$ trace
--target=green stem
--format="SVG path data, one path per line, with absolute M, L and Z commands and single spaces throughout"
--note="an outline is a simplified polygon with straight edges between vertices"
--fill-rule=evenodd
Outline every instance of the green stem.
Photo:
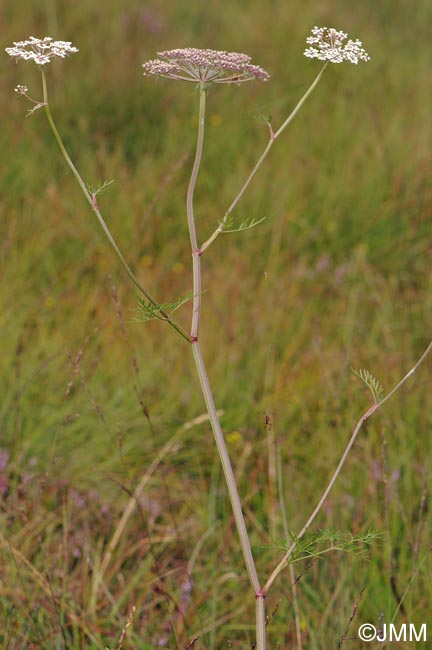
M 187 194 L 187 214 L 193 261 L 193 309 L 191 331 L 192 349 L 197 372 L 221 463 L 228 491 L 235 522 L 249 579 L 255 595 L 260 591 L 260 585 L 253 557 L 240 499 L 230 459 L 216 409 L 198 338 L 201 312 L 201 268 L 200 261 L 201 251 L 198 247 L 193 203 L 195 187 L 202 156 L 205 120 L 206 89 L 201 85 L 196 152 Z M 257 650 L 265 650 L 265 621 L 264 602 L 263 598 L 258 598 L 256 615 L 257 625 Z
M 325 63 L 321 70 L 311 85 L 296 105 L 290 114 L 278 130 L 274 134 L 272 130 L 270 139 L 256 164 L 250 173 L 244 184 L 225 214 L 222 221 L 218 227 L 209 238 L 201 247 L 201 252 L 207 249 L 223 231 L 226 223 L 228 219 L 240 200 L 264 161 L 267 157 L 275 141 L 282 133 L 290 123 L 318 84 L 328 64 L 329 63 Z
M 200 87 L 199 119 L 196 150 L 193 167 L 187 193 L 187 215 L 189 232 L 192 251 L 193 263 L 193 306 L 192 313 L 191 338 L 193 342 L 198 339 L 201 308 L 201 279 L 200 258 L 201 252 L 198 248 L 193 203 L 194 193 L 202 156 L 205 122 L 206 91 L 205 87 Z
M 95 196 L 91 195 L 86 186 L 76 167 L 72 161 L 66 149 L 52 117 L 49 105 L 46 78 L 43 67 L 41 70 L 43 91 L 43 100 L 45 111 L 49 125 L 64 158 L 66 162 L 76 179 L 84 195 L 95 214 L 100 225 L 120 262 L 130 279 L 140 292 L 153 306 L 158 307 L 158 303 L 145 289 L 133 272 L 123 256 L 106 223 L 97 205 Z M 173 320 L 165 311 L 160 310 L 161 319 L 166 321 L 185 339 L 190 343 L 190 338 L 186 331 Z
M 371 415 L 385 404 L 401 387 L 414 373 L 421 364 L 432 351 L 432 343 L 431 341 L 425 350 L 413 367 L 380 402 L 375 402 L 361 417 L 357 423 L 335 471 L 332 476 L 324 492 L 315 508 L 307 521 L 281 560 L 272 573 L 262 589 L 261 593 L 265 596 L 274 581 L 286 566 L 297 545 L 298 541 L 303 537 L 315 519 L 322 507 L 340 474 L 350 452 L 364 423 Z
M 256 595 L 260 590 L 260 585 L 257 574 L 245 522 L 234 474 L 217 413 L 199 343 L 197 341 L 192 344 L 192 349 L 197 371 L 208 413 L 225 478 L 231 504 L 249 579 Z
M 293 119 L 318 84 L 326 68 L 329 64 L 326 62 L 311 85 L 299 101 L 293 110 L 282 125 L 276 132 L 274 136 L 275 141 L 281 134 Z

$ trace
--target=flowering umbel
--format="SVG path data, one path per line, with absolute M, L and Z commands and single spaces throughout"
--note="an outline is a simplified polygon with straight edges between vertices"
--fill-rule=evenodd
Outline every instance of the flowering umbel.
M 21 85 L 21 84 L 17 86 L 16 86 L 14 90 L 18 95 L 26 95 L 28 92 L 28 87 L 25 85 Z
M 149 61 L 143 65 L 145 76 L 160 76 L 202 84 L 215 83 L 239 83 L 255 79 L 266 82 L 271 77 L 264 69 L 250 63 L 251 57 L 245 54 L 235 52 L 217 51 L 208 49 L 182 48 L 157 53 L 160 58 Z
M 28 40 L 16 42 L 14 42 L 14 47 L 6 48 L 6 52 L 12 57 L 16 59 L 30 60 L 34 61 L 37 65 L 42 66 L 48 64 L 52 58 L 64 58 L 70 54 L 78 52 L 77 48 L 73 46 L 71 42 L 61 41 L 55 41 L 50 37 L 45 37 L 41 39 L 31 36 Z
M 312 35 L 306 39 L 307 44 L 313 46 L 308 48 L 304 51 L 304 55 L 309 58 L 316 58 L 323 61 L 334 63 L 340 63 L 348 61 L 354 64 L 358 64 L 359 60 L 366 61 L 370 60 L 369 56 L 362 46 L 362 42 L 357 39 L 354 41 L 350 39 L 345 42 L 349 35 L 333 28 L 315 26 L 312 30 Z

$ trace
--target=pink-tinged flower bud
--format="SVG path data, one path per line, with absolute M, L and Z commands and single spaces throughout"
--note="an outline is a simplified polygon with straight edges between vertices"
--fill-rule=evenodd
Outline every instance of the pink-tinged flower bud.
M 255 79 L 266 82 L 271 77 L 263 68 L 250 64 L 251 58 L 245 54 L 234 52 L 218 51 L 207 49 L 185 48 L 183 49 L 175 49 L 157 53 L 160 58 L 149 61 L 143 65 L 145 76 L 159 76 L 201 84 L 220 83 L 240 83 Z

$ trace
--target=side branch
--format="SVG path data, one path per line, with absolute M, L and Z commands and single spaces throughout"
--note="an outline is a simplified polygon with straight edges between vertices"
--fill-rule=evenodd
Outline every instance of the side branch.
M 314 89 L 318 84 L 328 63 L 326 63 L 321 70 L 311 85 L 296 105 L 279 129 L 275 133 L 270 127 L 270 138 L 262 154 L 246 180 L 240 191 L 231 204 L 225 214 L 219 226 L 203 244 L 200 248 L 201 252 L 208 248 L 223 231 L 226 223 L 231 214 L 242 197 L 267 156 L 274 143 L 293 119 Z
M 114 251 L 117 257 L 130 279 L 143 296 L 154 306 L 157 307 L 159 303 L 145 289 L 133 272 L 123 255 L 112 235 L 98 207 L 96 196 L 90 193 L 68 153 L 52 117 L 48 101 L 48 94 L 45 74 L 42 68 L 42 78 L 45 113 L 50 127 L 62 154 L 66 162 L 76 179 L 85 197 L 95 214 L 99 223 Z M 186 331 L 179 325 L 165 312 L 160 313 L 173 329 L 174 329 L 185 339 L 190 343 L 190 338 Z
M 314 510 L 294 541 L 289 548 L 266 582 L 260 593 L 266 595 L 274 581 L 286 566 L 295 549 L 298 542 L 304 535 L 315 519 L 322 507 L 340 474 L 350 452 L 365 421 L 396 393 L 406 381 L 410 378 L 432 350 L 432 340 L 419 359 L 413 367 L 380 402 L 373 404 L 361 417 L 357 423 L 346 448 L 332 477 L 328 485 Z

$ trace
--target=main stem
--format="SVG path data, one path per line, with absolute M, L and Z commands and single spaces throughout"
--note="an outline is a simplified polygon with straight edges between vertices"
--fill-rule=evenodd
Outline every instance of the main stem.
M 41 71 L 42 76 L 43 96 L 43 100 L 45 111 L 50 127 L 62 154 L 66 162 L 76 179 L 86 199 L 95 213 L 99 223 L 114 251 L 125 271 L 133 283 L 144 297 L 155 307 L 159 306 L 157 302 L 145 289 L 131 269 L 120 250 L 109 229 L 97 205 L 95 194 L 92 196 L 68 153 L 52 117 L 49 105 L 46 78 L 43 67 Z M 186 331 L 180 326 L 164 311 L 160 310 L 161 319 L 166 321 L 184 338 L 188 341 L 190 340 Z
M 198 131 L 195 157 L 187 194 L 187 214 L 193 261 L 193 300 L 191 334 L 192 350 L 197 371 L 218 452 L 223 470 L 248 576 L 256 598 L 256 606 L 257 650 L 265 650 L 265 617 L 264 598 L 260 592 L 260 585 L 253 557 L 240 499 L 228 452 L 220 424 L 215 405 L 198 338 L 201 312 L 201 251 L 198 247 L 193 204 L 194 193 L 202 156 L 205 120 L 206 89 L 204 85 L 199 87 L 200 96 Z

